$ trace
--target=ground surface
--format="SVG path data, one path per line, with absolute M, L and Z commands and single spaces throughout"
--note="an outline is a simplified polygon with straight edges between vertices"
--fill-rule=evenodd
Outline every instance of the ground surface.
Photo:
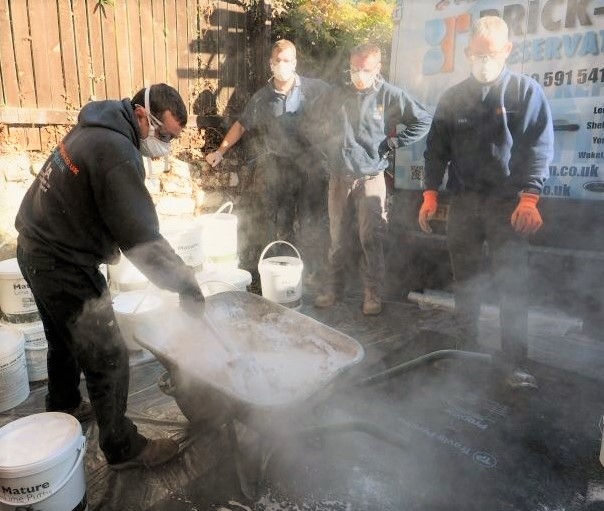
M 370 383 L 365 379 L 426 353 L 453 347 L 451 312 L 400 301 L 387 303 L 383 315 L 368 319 L 360 314 L 360 297 L 353 293 L 329 311 L 313 309 L 311 293 L 307 294 L 301 311 L 356 338 L 367 351 L 362 364 L 343 377 L 330 395 L 321 399 L 294 423 L 285 420 L 280 434 L 268 434 L 268 445 L 281 438 L 267 462 L 265 477 L 257 487 L 248 483 L 247 493 L 256 491 L 256 496 L 248 499 L 241 490 L 229 428 L 207 428 L 202 424 L 191 426 L 173 399 L 160 391 L 155 381 L 165 370 L 155 359 L 133 356 L 129 413 L 145 435 L 173 437 L 181 442 L 181 452 L 176 460 L 152 471 L 143 469 L 117 473 L 109 470 L 98 447 L 96 424 L 87 425 L 88 450 L 85 456 L 89 510 L 220 511 L 287 511 L 516 510 L 523 511 L 604 510 L 604 468 L 597 462 L 601 436 L 597 424 L 604 410 L 604 377 L 597 367 L 600 347 L 564 331 L 556 332 L 551 324 L 531 322 L 531 352 L 541 389 L 533 393 L 510 392 L 501 385 L 499 377 L 483 360 L 449 361 L 426 365 Z M 43 411 L 45 384 L 35 384 L 28 399 L 14 410 L 0 414 L 0 426 L 23 415 Z M 569 355 L 561 347 L 569 344 L 584 350 L 583 356 Z M 329 425 L 333 428 L 301 434 L 302 428 Z M 487 316 L 483 332 L 494 326 Z

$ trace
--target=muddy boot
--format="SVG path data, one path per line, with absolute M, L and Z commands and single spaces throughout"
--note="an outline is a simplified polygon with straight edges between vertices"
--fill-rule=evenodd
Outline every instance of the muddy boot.
M 382 310 L 382 300 L 374 291 L 370 289 L 365 289 L 365 296 L 362 309 L 364 315 L 379 315 Z
M 508 372 L 505 382 L 509 388 L 517 390 L 525 389 L 532 390 L 537 390 L 538 386 L 536 378 L 524 367 L 519 366 L 514 368 Z

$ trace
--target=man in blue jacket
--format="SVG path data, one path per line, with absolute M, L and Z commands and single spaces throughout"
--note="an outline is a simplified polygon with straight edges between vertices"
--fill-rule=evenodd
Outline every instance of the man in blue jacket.
M 131 100 L 91 102 L 82 108 L 76 125 L 55 148 L 24 197 L 15 222 L 18 233 L 17 259 L 24 277 L 30 286 L 38 308 L 48 343 L 48 392 L 46 398 L 46 410 L 69 413 L 84 421 L 94 414 L 99 428 L 99 444 L 110 466 L 115 469 L 159 465 L 178 453 L 178 445 L 170 439 L 148 439 L 141 435 L 126 414 L 129 380 L 128 350 L 118 328 L 106 282 L 98 268 L 100 263 L 116 263 L 121 249 L 150 280 L 159 287 L 179 293 L 182 308 L 195 317 L 201 313 L 204 300 L 193 270 L 185 264 L 159 232 L 158 219 L 152 199 L 145 185 L 145 172 L 141 155 L 152 157 L 165 156 L 170 150 L 170 142 L 179 136 L 187 121 L 186 107 L 177 91 L 166 84 L 156 84 L 138 92 Z M 79 388 L 81 370 L 84 374 L 91 403 L 83 401 Z
M 381 50 L 376 44 L 367 43 L 356 47 L 351 51 L 349 79 L 333 88 L 326 96 L 325 111 L 330 113 L 325 144 L 330 175 L 328 201 L 331 244 L 329 252 L 329 270 L 324 291 L 314 299 L 317 307 L 332 306 L 345 287 L 344 274 L 351 249 L 348 243 L 352 237 L 354 216 L 356 216 L 362 252 L 360 269 L 364 287 L 363 314 L 376 315 L 381 312 L 385 270 L 383 245 L 387 228 L 385 170 L 388 164 L 387 155 L 393 149 L 411 144 L 424 136 L 430 127 L 431 115 L 404 91 L 384 81 L 380 74 L 381 64 Z M 397 125 L 403 126 L 397 133 Z
M 424 232 L 431 232 L 429 222 L 437 210 L 438 193 L 444 174 L 448 170 L 447 189 L 452 193 L 447 228 L 448 247 L 455 281 L 455 297 L 456 315 L 462 347 L 476 348 L 480 307 L 480 290 L 477 285 L 481 267 L 483 244 L 486 240 L 492 258 L 494 274 L 500 297 L 500 315 L 503 362 L 509 386 L 520 388 L 535 388 L 538 384 L 526 367 L 527 354 L 528 284 L 527 236 L 537 231 L 542 223 L 537 206 L 553 154 L 553 128 L 550 110 L 540 86 L 527 76 L 511 72 L 505 66 L 505 61 L 512 48 L 506 24 L 500 17 L 488 16 L 478 20 L 473 28 L 466 54 L 471 64 L 471 76 L 445 92 L 439 102 L 428 138 L 425 156 L 425 184 L 424 201 L 419 214 L 419 223 Z

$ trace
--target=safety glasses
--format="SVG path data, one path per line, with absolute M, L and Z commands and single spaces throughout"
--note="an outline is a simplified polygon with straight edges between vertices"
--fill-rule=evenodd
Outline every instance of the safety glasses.
M 485 54 L 474 54 L 467 50 L 466 51 L 466 55 L 469 60 L 473 62 L 478 61 L 485 62 L 488 60 L 496 60 L 500 58 L 504 54 L 506 49 L 504 47 L 500 50 Z
M 173 139 L 178 138 L 172 134 L 168 131 L 163 123 L 149 112 L 148 114 L 155 129 L 155 136 L 161 141 L 166 143 L 170 143 Z

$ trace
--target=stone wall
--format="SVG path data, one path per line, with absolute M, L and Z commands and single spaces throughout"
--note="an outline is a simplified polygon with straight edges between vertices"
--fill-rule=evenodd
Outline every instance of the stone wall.
M 226 199 L 219 178 L 213 177 L 213 191 L 204 190 L 201 183 L 210 181 L 207 176 L 214 175 L 205 163 L 191 163 L 172 157 L 164 159 L 152 160 L 145 158 L 146 172 L 147 176 L 146 185 L 152 196 L 160 218 L 172 218 L 190 220 L 202 213 L 216 210 Z M 23 197 L 44 163 L 46 155 L 41 156 L 37 153 L 17 152 L 10 154 L 0 155 L 0 261 L 15 256 L 17 232 L 14 227 L 14 220 Z

